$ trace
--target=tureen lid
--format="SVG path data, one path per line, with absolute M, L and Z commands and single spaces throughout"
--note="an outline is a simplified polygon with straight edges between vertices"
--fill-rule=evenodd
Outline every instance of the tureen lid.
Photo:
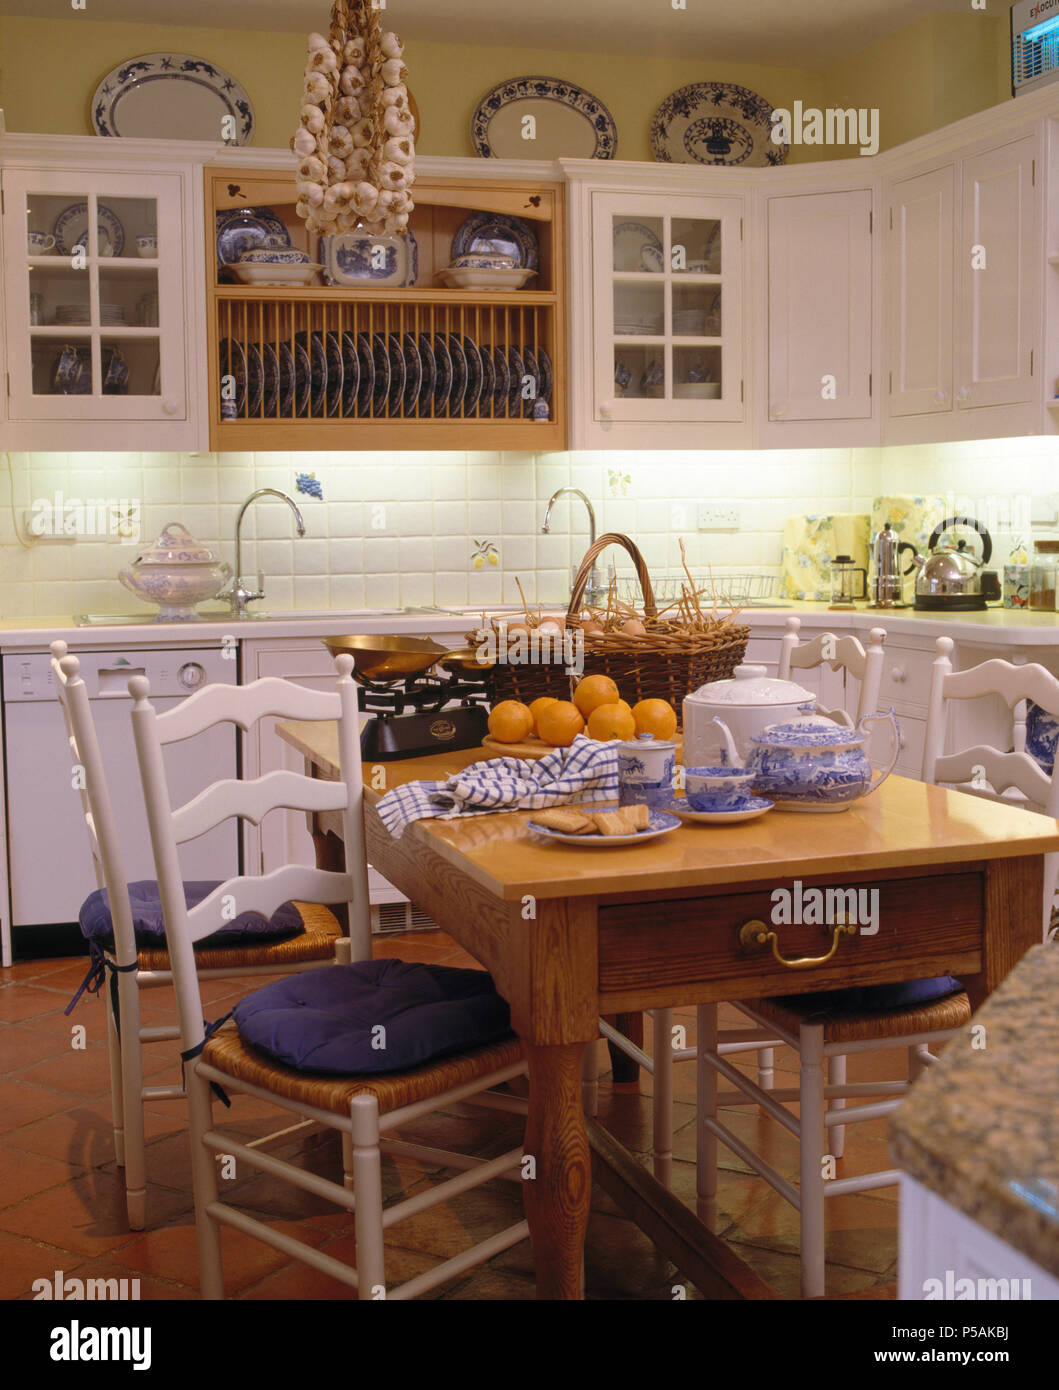
M 792 681 L 768 677 L 766 666 L 745 663 L 736 667 L 732 678 L 707 683 L 687 697 L 688 701 L 713 705 L 748 706 L 766 706 L 776 704 L 799 704 L 816 699 L 814 694 Z
M 657 739 L 651 733 L 641 733 L 632 739 L 618 744 L 619 750 L 628 750 L 639 753 L 646 749 L 675 749 L 678 745 L 673 741 Z
M 849 748 L 861 745 L 866 741 L 867 735 L 840 724 L 823 715 L 806 713 L 794 719 L 770 725 L 759 733 L 751 735 L 749 741 L 757 745 L 777 748 Z
M 217 563 L 217 557 L 211 549 L 197 541 L 180 522 L 174 522 L 167 525 L 153 544 L 141 552 L 134 563 L 138 565 L 166 565 L 188 563 Z

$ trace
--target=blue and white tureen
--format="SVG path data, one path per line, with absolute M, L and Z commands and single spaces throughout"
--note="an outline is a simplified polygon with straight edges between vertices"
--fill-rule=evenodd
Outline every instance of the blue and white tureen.
M 747 769 L 754 772 L 753 794 L 772 800 L 778 808 L 825 812 L 838 812 L 877 789 L 895 767 L 900 748 L 900 731 L 894 712 L 864 716 L 855 727 L 845 712 L 840 713 L 844 724 L 812 712 L 812 705 L 806 704 L 797 718 L 771 725 L 750 737 L 751 750 L 746 762 Z M 893 734 L 893 753 L 887 768 L 877 776 L 863 748 L 869 737 L 864 726 L 875 721 L 891 723 Z M 724 734 L 731 759 L 737 761 L 736 745 L 723 721 L 717 720 Z

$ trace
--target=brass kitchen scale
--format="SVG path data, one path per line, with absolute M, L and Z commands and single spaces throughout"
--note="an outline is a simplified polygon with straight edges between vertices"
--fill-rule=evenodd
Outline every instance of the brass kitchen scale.
M 389 761 L 422 756 L 438 751 L 470 749 L 479 746 L 486 733 L 490 690 L 486 679 L 492 663 L 481 663 L 472 647 L 452 651 L 427 638 L 375 635 L 350 635 L 322 639 L 332 655 L 349 654 L 354 660 L 354 678 L 362 689 L 361 709 L 372 715 L 360 734 L 364 760 Z

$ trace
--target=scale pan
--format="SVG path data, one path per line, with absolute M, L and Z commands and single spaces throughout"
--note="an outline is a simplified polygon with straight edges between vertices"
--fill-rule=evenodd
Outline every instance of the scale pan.
M 480 661 L 477 648 L 468 647 L 449 651 L 439 660 L 438 665 L 444 668 L 456 667 L 465 672 L 476 672 L 481 673 L 492 669 L 495 664 L 492 660 Z
M 321 639 L 333 655 L 350 654 L 354 661 L 355 675 L 362 680 L 387 683 L 422 674 L 435 665 L 448 649 L 429 639 L 371 634 L 330 637 Z

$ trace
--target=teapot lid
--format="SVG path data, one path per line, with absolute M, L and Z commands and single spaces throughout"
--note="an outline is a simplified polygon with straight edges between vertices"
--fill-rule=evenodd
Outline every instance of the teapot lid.
M 152 545 L 144 549 L 137 557 L 134 563 L 138 565 L 170 565 L 176 563 L 217 563 L 217 557 L 211 549 L 197 541 L 180 522 L 174 522 L 167 525 Z
M 707 683 L 686 698 L 691 702 L 715 705 L 743 706 L 798 705 L 815 699 L 814 694 L 792 681 L 769 677 L 765 665 L 743 663 L 736 667 L 732 678 Z
M 618 745 L 619 750 L 629 750 L 633 752 L 641 752 L 645 749 L 674 749 L 678 746 L 674 741 L 658 739 L 651 733 L 640 733 L 630 740 L 622 742 Z
M 861 745 L 866 741 L 867 735 L 840 724 L 821 714 L 805 712 L 794 719 L 770 725 L 760 732 L 750 736 L 750 742 L 761 746 L 785 748 L 849 748 Z

